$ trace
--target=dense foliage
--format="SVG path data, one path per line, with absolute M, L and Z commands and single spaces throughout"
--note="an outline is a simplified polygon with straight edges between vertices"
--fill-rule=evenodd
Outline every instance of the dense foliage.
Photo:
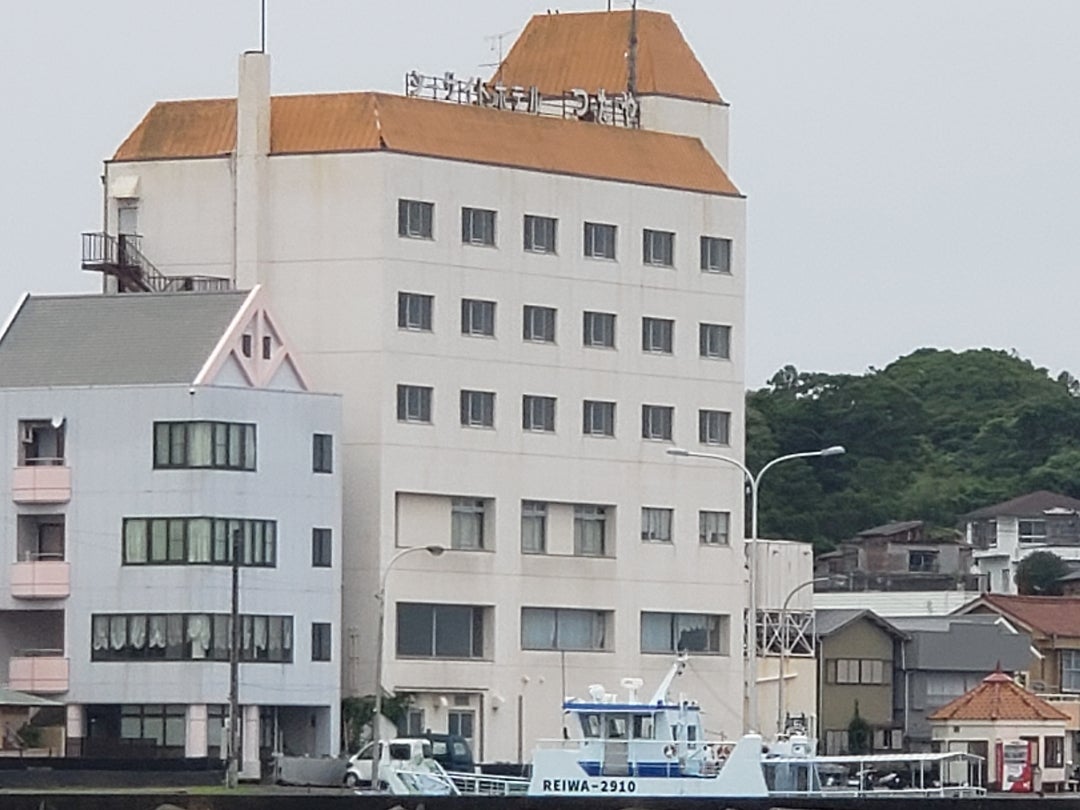
M 1061 578 L 1070 572 L 1069 566 L 1062 558 L 1050 551 L 1035 551 L 1018 563 L 1016 571 L 1016 582 L 1019 593 L 1025 595 L 1061 596 L 1063 589 Z
M 1039 488 L 1080 497 L 1080 382 L 1064 372 L 1057 379 L 1014 354 L 987 349 L 960 352 L 922 349 L 863 375 L 805 373 L 788 366 L 776 373 L 764 388 L 747 393 L 747 463 L 753 471 L 778 455 L 843 444 L 846 456 L 791 461 L 769 471 L 760 492 L 760 536 L 811 540 L 822 550 L 867 528 L 895 520 L 922 519 L 938 531 L 951 531 L 963 513 Z

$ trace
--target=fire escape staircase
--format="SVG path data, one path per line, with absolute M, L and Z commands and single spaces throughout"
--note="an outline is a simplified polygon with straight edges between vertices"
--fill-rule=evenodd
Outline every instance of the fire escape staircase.
M 82 233 L 82 269 L 102 272 L 117 279 L 119 293 L 155 292 L 159 293 L 197 291 L 216 291 L 233 289 L 231 279 L 205 276 L 172 276 L 161 273 L 140 250 L 140 237 L 136 235 L 115 235 L 99 232 Z

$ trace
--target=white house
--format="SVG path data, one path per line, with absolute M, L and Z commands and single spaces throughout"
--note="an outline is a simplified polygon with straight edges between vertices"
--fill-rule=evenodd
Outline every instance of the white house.
M 0 501 L 0 678 L 14 689 L 48 696 L 66 704 L 66 751 L 71 755 L 141 757 L 218 757 L 228 702 L 232 551 L 239 553 L 240 683 L 244 773 L 257 776 L 260 758 L 271 752 L 337 754 L 339 731 L 341 576 L 341 473 L 333 454 L 341 429 L 341 398 L 312 392 L 306 375 L 260 288 L 249 292 L 196 292 L 134 295 L 24 296 L 0 332 L 0 489 L 9 494 Z
M 138 244 L 134 277 L 92 255 L 85 266 L 107 269 L 106 290 L 132 290 L 155 275 L 201 277 L 241 288 L 261 284 L 289 330 L 314 384 L 345 396 L 340 460 L 345 490 L 342 544 L 344 575 L 343 684 L 348 694 L 373 692 L 378 582 L 387 582 L 384 690 L 415 696 L 405 726 L 462 733 L 483 760 L 527 759 L 536 738 L 560 736 L 562 696 L 635 675 L 655 684 L 679 647 L 694 652 L 683 688 L 708 707 L 712 729 L 738 734 L 743 718 L 742 614 L 746 603 L 741 474 L 735 467 L 669 458 L 665 451 L 677 444 L 743 459 L 745 199 L 727 175 L 727 107 L 669 15 L 648 10 L 534 16 L 488 85 L 411 75 L 407 95 L 367 92 L 270 97 L 269 56 L 252 52 L 241 57 L 239 98 L 156 103 L 105 165 L 103 239 Z M 403 548 L 444 545 L 449 554 L 409 554 L 388 570 L 389 560 Z

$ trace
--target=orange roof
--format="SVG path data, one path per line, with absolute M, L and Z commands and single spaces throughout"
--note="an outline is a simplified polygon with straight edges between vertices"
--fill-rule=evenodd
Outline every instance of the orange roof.
M 386 151 L 725 195 L 741 194 L 699 139 L 649 130 L 624 128 L 380 93 L 365 92 L 272 97 L 271 102 L 271 154 Z M 235 150 L 235 98 L 156 103 L 114 154 L 113 161 L 158 160 L 223 156 Z
M 967 720 L 1060 721 L 1069 720 L 1068 716 L 1044 700 L 1022 688 L 1000 669 L 985 678 L 978 686 L 929 715 L 929 720 Z
M 537 86 L 543 94 L 557 95 L 578 87 L 591 93 L 601 89 L 608 93 L 624 92 L 628 85 L 628 62 L 631 16 L 629 9 L 621 11 L 534 15 L 515 42 L 494 78 L 506 85 Z M 670 15 L 660 12 L 638 10 L 637 15 L 637 95 L 663 95 L 723 104 L 722 98 Z

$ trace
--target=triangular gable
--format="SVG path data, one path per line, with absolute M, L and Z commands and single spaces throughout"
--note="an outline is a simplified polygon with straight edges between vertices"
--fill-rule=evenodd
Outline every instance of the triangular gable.
M 195 385 L 236 385 L 265 389 L 309 391 L 311 387 L 294 354 L 294 347 L 269 309 L 266 295 L 260 285 L 256 285 L 246 299 L 194 381 Z

